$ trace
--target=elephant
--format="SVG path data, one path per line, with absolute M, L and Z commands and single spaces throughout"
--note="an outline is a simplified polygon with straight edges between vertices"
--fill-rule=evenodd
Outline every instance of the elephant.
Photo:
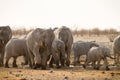
M 93 68 L 99 70 L 100 66 L 100 61 L 103 59 L 105 66 L 106 70 L 109 70 L 107 58 L 108 57 L 112 59 L 113 59 L 115 58 L 111 57 L 110 50 L 111 49 L 109 49 L 104 46 L 100 46 L 98 47 L 94 47 L 90 48 L 90 50 L 88 52 L 85 64 L 83 66 L 85 69 L 87 65 L 91 62 L 92 62 L 92 64 Z M 97 66 L 96 64 L 97 61 Z
M 113 53 L 115 58 L 114 62 L 116 63 L 114 64 L 120 63 L 120 36 L 118 36 L 114 39 L 113 44 Z
M 96 46 L 100 46 L 98 44 L 94 42 L 89 42 L 81 41 L 77 41 L 73 43 L 73 47 L 72 48 L 74 56 L 74 66 L 76 66 L 76 64 L 80 63 L 80 56 L 85 55 L 87 55 L 88 52 L 91 47 Z
M 68 60 L 66 64 L 68 67 L 70 64 L 70 57 L 71 49 L 73 42 L 73 37 L 72 33 L 69 28 L 65 27 L 67 26 L 62 26 L 62 28 L 60 28 L 58 36 L 58 38 L 64 42 L 65 44 L 65 51 L 67 55 L 67 60 Z
M 54 31 L 58 28 L 51 29 L 50 27 L 50 29 L 46 29 L 36 28 L 36 29 L 32 31 L 29 33 L 28 34 L 26 37 L 26 41 L 28 52 L 28 57 L 29 55 L 28 62 L 30 67 L 34 69 L 41 67 L 42 69 L 46 69 L 47 57 L 51 52 L 50 50 L 51 50 L 52 43 L 55 37 Z
M 17 67 L 16 60 L 19 56 L 24 56 L 25 62 L 25 64 L 28 64 L 28 60 L 27 56 L 28 52 L 27 49 L 26 40 L 24 39 L 13 38 L 9 40 L 5 47 L 5 50 L 4 61 L 5 59 L 4 63 L 4 67 L 9 68 L 8 63 L 10 58 L 13 57 L 14 59 L 13 63 L 13 67 Z
M 60 68 L 59 62 L 60 62 L 62 67 L 66 66 L 64 65 L 66 60 L 65 49 L 65 45 L 63 41 L 59 39 L 54 39 L 52 45 L 52 51 L 51 49 L 52 53 L 52 55 L 51 53 L 52 57 L 50 61 L 50 65 L 49 63 L 50 67 L 53 67 L 53 63 L 55 60 L 57 68 Z
M 12 31 L 10 27 L 11 26 L 0 26 L 0 64 L 1 62 L 0 66 L 3 66 L 3 64 L 4 52 L 5 46 L 10 39 L 11 39 L 12 35 Z

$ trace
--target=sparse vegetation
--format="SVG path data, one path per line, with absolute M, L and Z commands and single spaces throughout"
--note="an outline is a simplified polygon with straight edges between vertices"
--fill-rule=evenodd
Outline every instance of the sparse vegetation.
M 29 32 L 33 30 L 34 29 L 27 30 L 24 28 L 22 29 L 12 30 L 12 32 L 13 36 L 20 35 L 25 35 L 29 33 Z
M 111 29 L 113 28 L 109 29 L 101 30 L 98 28 L 94 28 L 90 30 L 84 29 L 79 30 L 75 30 L 71 31 L 73 32 L 73 36 L 74 35 L 80 36 L 78 35 L 83 36 L 90 35 L 88 36 L 94 35 L 98 36 L 103 35 L 107 35 L 105 36 L 111 35 L 115 35 L 120 34 L 120 32 L 115 29 Z

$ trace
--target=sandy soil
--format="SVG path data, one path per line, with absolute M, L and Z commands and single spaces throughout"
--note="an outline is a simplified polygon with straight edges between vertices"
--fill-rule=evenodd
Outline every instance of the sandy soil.
M 38 69 L 36 70 L 28 69 L 12 68 L 0 68 L 0 80 L 120 80 L 120 69 L 113 68 L 112 67 L 110 71 L 106 71 L 102 69 L 100 70 L 94 70 L 90 67 L 86 69 L 84 69 L 81 67 L 75 67 L 71 68 L 58 69 L 42 70 Z

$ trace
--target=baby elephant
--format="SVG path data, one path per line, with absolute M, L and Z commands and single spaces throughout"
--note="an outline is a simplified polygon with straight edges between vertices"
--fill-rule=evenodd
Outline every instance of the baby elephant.
M 107 57 L 111 58 L 112 59 L 113 59 L 115 58 L 111 57 L 110 52 L 111 51 L 107 48 L 102 46 L 98 47 L 92 47 L 89 51 L 87 55 L 86 61 L 84 65 L 83 66 L 85 69 L 87 64 L 88 66 L 88 63 L 92 62 L 92 64 L 93 68 L 99 70 L 100 65 L 100 61 L 103 59 L 106 69 L 107 70 L 109 70 L 108 66 Z M 96 64 L 97 61 L 97 66 Z
M 78 41 L 74 43 L 72 49 L 73 49 L 74 57 L 74 65 L 78 64 L 79 62 L 80 64 L 80 56 L 85 55 L 87 55 L 88 52 L 91 47 L 96 46 L 98 47 L 99 45 L 94 42 L 86 42 L 82 41 Z
M 58 69 L 60 67 L 59 64 L 60 61 L 62 67 L 63 66 L 64 66 L 66 60 L 65 51 L 65 45 L 63 41 L 59 39 L 54 39 L 52 45 L 52 57 L 50 61 L 50 65 L 49 63 L 50 67 L 53 67 L 53 62 L 55 62 Z
M 13 67 L 17 67 L 16 61 L 17 57 L 22 56 L 24 56 L 25 60 L 25 64 L 29 63 L 28 62 L 28 59 L 26 53 L 27 55 L 27 50 L 26 43 L 25 39 L 21 39 L 13 38 L 6 44 L 5 51 L 4 61 L 5 59 L 4 63 L 4 67 L 9 68 L 8 63 L 10 58 L 13 57 L 14 59 L 13 63 Z

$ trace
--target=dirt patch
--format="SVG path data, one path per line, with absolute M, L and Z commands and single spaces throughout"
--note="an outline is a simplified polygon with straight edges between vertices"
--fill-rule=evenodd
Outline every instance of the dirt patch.
M 84 69 L 80 67 L 73 67 L 75 68 L 70 68 L 58 69 L 42 70 L 37 69 L 39 70 L 26 69 L 22 69 L 10 68 L 0 68 L 0 79 L 2 80 L 6 79 L 4 80 L 119 80 L 120 78 L 120 71 L 118 70 L 114 70 L 116 69 L 108 71 L 102 70 L 98 70 Z

